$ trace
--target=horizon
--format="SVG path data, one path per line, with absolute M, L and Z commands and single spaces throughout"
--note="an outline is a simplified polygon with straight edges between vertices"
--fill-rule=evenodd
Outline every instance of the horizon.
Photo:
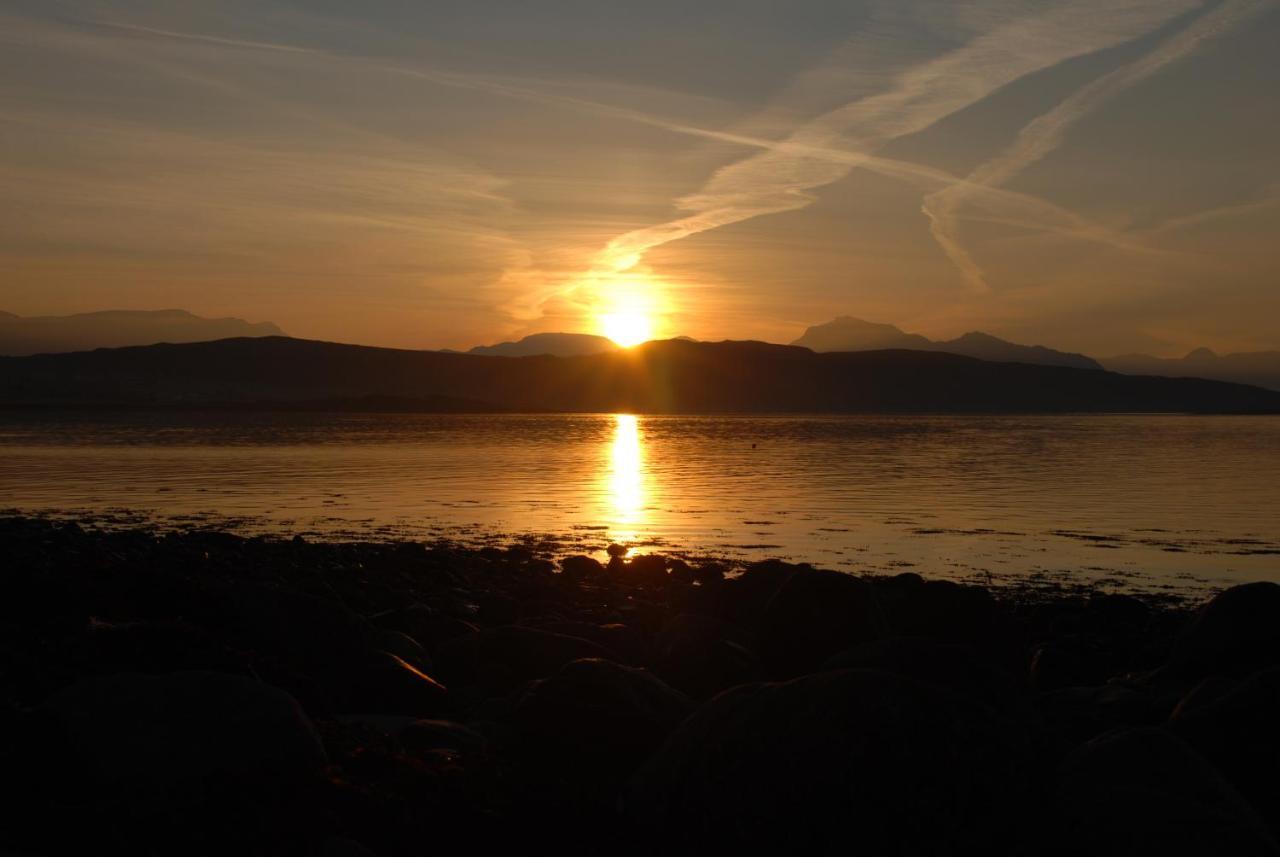
M 808 325 L 850 312 L 942 340 L 973 330 L 1084 354 L 1232 352 L 1274 349 L 1280 267 L 1269 238 L 1280 226 L 1280 117 L 1274 107 L 1274 46 L 1280 27 L 1276 0 L 1155 0 L 1018 7 L 998 0 L 800 4 L 779 15 L 767 2 L 735 7 L 733 32 L 718 29 L 725 9 L 660 3 L 632 12 L 610 3 L 536 10 L 510 3 L 364 4 L 357 13 L 328 3 L 254 3 L 213 9 L 70 0 L 56 11 L 24 0 L 5 13 L 4 206 L 7 306 L 23 317 L 178 305 L 202 316 L 269 319 L 298 337 L 408 348 L 465 348 L 545 332 L 606 333 L 625 343 L 680 335 L 790 342 Z

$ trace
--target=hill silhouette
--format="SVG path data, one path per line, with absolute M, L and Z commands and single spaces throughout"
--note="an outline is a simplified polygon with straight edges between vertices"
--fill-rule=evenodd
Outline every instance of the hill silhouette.
M 476 346 L 466 353 L 479 355 L 516 357 L 541 355 L 564 356 L 575 356 L 595 354 L 618 350 L 621 346 L 606 337 L 588 334 L 564 333 L 540 333 L 527 336 L 515 342 L 504 342 L 489 346 Z
M 952 353 L 989 361 L 1026 363 L 1100 370 L 1105 368 L 1092 358 L 1079 354 L 1059 351 L 1041 346 L 1019 345 L 982 332 L 970 332 L 951 340 L 935 341 L 918 334 L 907 333 L 893 325 L 870 322 L 849 316 L 842 316 L 824 324 L 812 326 L 790 344 L 821 352 L 852 352 L 888 349 L 906 349 Z
M 1280 393 L 1214 381 L 1142 377 L 1071 368 L 988 362 L 952 354 L 899 350 L 820 354 L 801 348 L 753 342 L 712 343 L 666 340 L 603 354 L 563 358 L 544 356 L 510 358 L 368 347 L 275 337 L 264 337 L 0 359 L 0 402 L 9 405 L 124 405 L 175 406 L 279 404 L 292 407 L 341 400 L 348 406 L 372 396 L 370 410 L 389 409 L 394 401 L 416 401 L 416 410 L 430 410 L 432 401 L 484 410 L 673 413 L 779 412 L 1221 412 L 1280 413 Z
M 1174 377 L 1196 377 L 1255 385 L 1280 391 L 1280 351 L 1244 352 L 1219 355 L 1207 348 L 1197 348 L 1181 358 L 1160 358 L 1144 354 L 1131 354 L 1102 359 L 1102 363 L 1108 370 L 1130 374 L 1155 375 Z
M 272 322 L 250 323 L 238 318 L 202 318 L 180 309 L 149 311 L 112 310 L 63 316 L 24 317 L 0 311 L 0 355 L 24 355 L 81 351 L 104 347 L 117 347 L 165 342 L 180 343 L 206 341 L 236 337 L 283 335 L 283 331 Z

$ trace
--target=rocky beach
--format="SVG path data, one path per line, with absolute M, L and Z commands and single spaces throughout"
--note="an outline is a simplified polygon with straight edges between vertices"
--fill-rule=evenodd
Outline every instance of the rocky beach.
M 442 543 L 328 543 L 207 531 L 107 530 L 35 518 L 0 519 L 5 591 L 0 601 L 1 753 L 8 794 L 0 811 L 0 853 L 415 855 L 446 849 L 722 853 L 756 846 L 798 853 L 923 854 L 1276 854 L 1280 823 L 1280 585 L 1251 582 L 1190 602 L 1072 589 L 988 589 L 911 574 L 863 577 L 771 560 L 738 567 L 611 550 L 612 560 L 549 555 L 529 546 L 463 548 Z

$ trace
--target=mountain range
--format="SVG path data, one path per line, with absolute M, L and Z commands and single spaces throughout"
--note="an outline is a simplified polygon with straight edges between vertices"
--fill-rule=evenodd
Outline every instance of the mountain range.
M 62 316 L 23 317 L 0 311 L 0 354 L 9 355 L 72 352 L 107 347 L 146 345 L 162 342 L 180 343 L 216 340 L 225 338 L 282 335 L 283 331 L 272 322 L 250 323 L 238 318 L 202 318 L 180 309 L 148 311 L 113 310 Z
M 1108 370 L 1130 374 L 1155 375 L 1170 377 L 1197 377 L 1253 385 L 1280 391 L 1280 351 L 1245 352 L 1219 355 L 1207 348 L 1199 348 L 1180 358 L 1160 358 L 1142 354 L 1132 354 L 1102 359 L 1102 363 Z
M 324 407 L 326 402 L 341 402 L 346 410 L 372 400 L 371 410 L 504 410 L 538 412 L 738 413 L 915 413 L 1214 412 L 1280 413 L 1280 392 L 1207 380 L 1139 377 L 1089 369 L 987 361 L 947 353 L 912 350 L 818 353 L 804 348 L 753 342 L 654 341 L 633 348 L 573 357 L 504 357 L 355 346 L 280 337 L 265 337 L 0 358 L 0 403 L 9 406 L 261 407 Z
M 918 334 L 906 333 L 894 325 L 870 322 L 849 316 L 841 316 L 830 322 L 809 327 L 802 336 L 790 344 L 820 352 L 853 352 L 887 349 L 902 349 L 943 352 L 999 362 L 1014 362 L 1100 370 L 1104 367 L 1092 358 L 1079 354 L 1059 351 L 1041 346 L 1018 345 L 981 332 L 969 332 L 953 340 L 935 341 Z
M 476 346 L 466 353 L 479 355 L 516 357 L 542 355 L 548 355 L 566 357 L 604 353 L 617 350 L 621 347 L 609 338 L 595 335 L 570 333 L 540 333 L 527 336 L 515 342 L 504 342 L 489 346 Z

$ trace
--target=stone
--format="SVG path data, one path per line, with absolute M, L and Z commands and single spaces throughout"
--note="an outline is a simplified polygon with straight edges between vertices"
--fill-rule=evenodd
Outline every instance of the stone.
M 1170 665 L 1181 674 L 1200 676 L 1214 673 L 1242 677 L 1270 666 L 1280 665 L 1280 585 L 1269 582 L 1256 582 L 1232 587 L 1220 593 L 1204 606 L 1174 644 Z
M 844 573 L 807 569 L 791 575 L 769 601 L 760 623 L 757 648 L 775 677 L 789 677 L 816 669 L 828 658 L 852 646 L 886 635 L 887 629 L 874 589 L 868 584 Z
M 984 706 L 902 676 L 871 670 L 839 670 L 806 676 L 788 682 L 744 685 L 714 697 L 680 725 L 662 749 L 635 777 L 626 799 L 628 817 L 664 848 L 675 852 L 729 853 L 738 849 L 787 853 L 931 854 L 1006 853 L 1019 836 L 1017 825 L 1026 792 L 1027 741 L 1019 730 Z
M 1110 855 L 1157 854 L 1169 857 L 1213 855 L 1275 855 L 1280 852 L 1265 827 L 1246 801 L 1199 755 L 1167 730 L 1150 727 L 1109 733 L 1084 744 L 1064 761 L 1060 775 L 1057 802 L 1057 818 L 1048 822 L 1054 855 Z

